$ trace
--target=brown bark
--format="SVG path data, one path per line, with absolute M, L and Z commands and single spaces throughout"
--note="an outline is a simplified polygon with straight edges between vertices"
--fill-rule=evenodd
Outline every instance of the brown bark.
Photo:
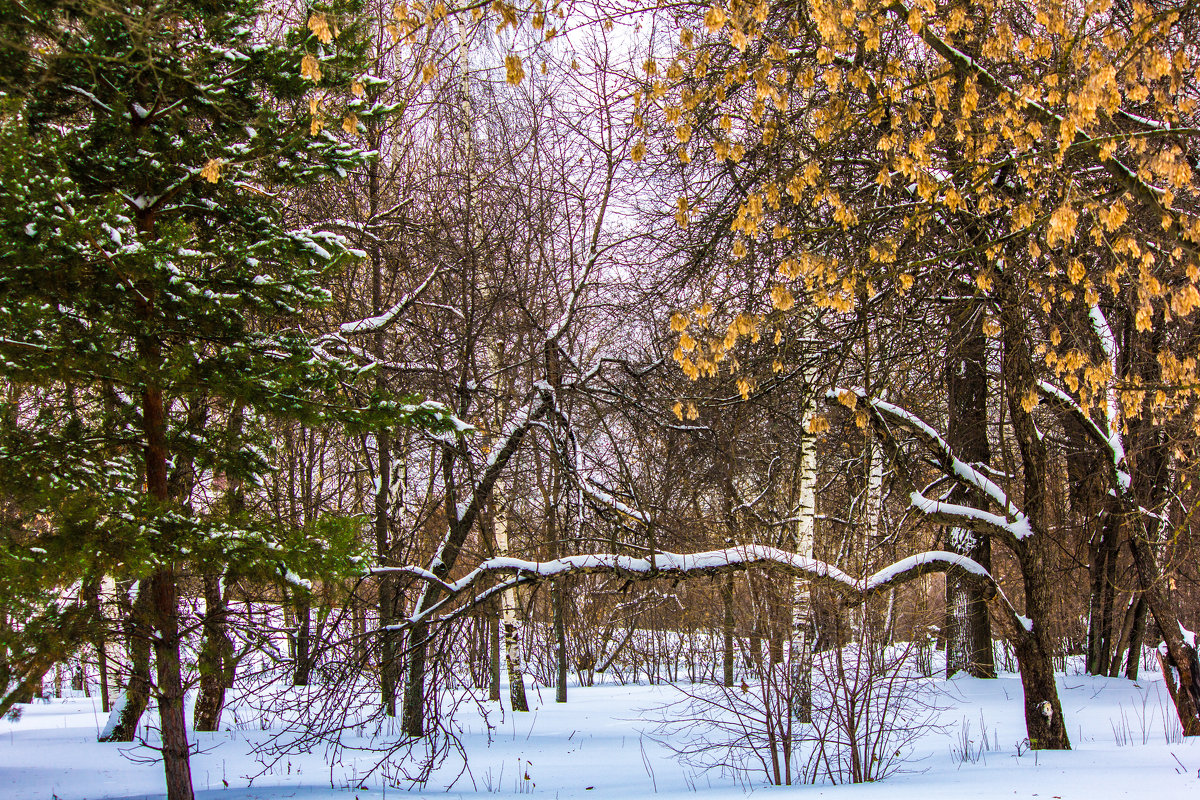
M 947 442 L 958 456 L 969 463 L 987 465 L 991 457 L 988 435 L 988 409 L 987 340 L 983 330 L 984 308 L 977 302 L 958 303 L 950 312 L 945 376 L 948 398 Z M 980 678 L 995 678 L 995 670 L 990 619 L 986 600 L 978 587 L 947 575 L 946 588 L 946 672 L 948 677 L 961 670 Z M 968 557 L 986 569 L 991 569 L 991 543 L 987 534 L 951 527 L 946 536 L 946 549 Z M 987 501 L 977 493 L 956 485 L 948 502 L 981 505 Z
M 151 694 L 150 657 L 150 640 L 152 636 L 150 615 L 152 607 L 149 588 L 144 584 L 139 584 L 136 596 L 129 610 L 125 626 L 128 653 L 130 661 L 130 671 L 118 706 L 112 710 L 118 715 L 107 736 L 101 737 L 100 742 L 133 742 L 138 724 L 148 704 Z
M 1032 631 L 1018 631 L 1014 643 L 1019 663 L 1023 689 L 1025 718 L 1030 747 L 1034 749 L 1070 749 L 1070 743 L 1055 682 L 1052 660 L 1054 642 L 1048 629 L 1054 600 L 1046 579 L 1053 566 L 1055 548 L 1046 525 L 1046 498 L 1047 454 L 1044 442 L 1026 405 L 1026 399 L 1035 387 L 1031 358 L 1016 288 L 1007 277 L 1001 281 L 1002 369 L 1006 405 L 1019 452 L 1023 478 L 1023 510 L 1031 525 L 1032 535 L 1017 542 L 1016 551 L 1021 569 L 1025 593 L 1025 615 L 1032 623 Z
M 226 689 L 231 684 L 233 669 L 233 647 L 228 634 L 228 610 L 227 601 L 222 589 L 222 575 L 210 572 L 203 575 L 203 588 L 205 603 L 205 615 L 202 622 L 203 640 L 198 660 L 199 682 L 199 691 L 194 710 L 194 728 L 198 731 L 219 731 Z
M 153 645 L 156 664 L 157 690 L 163 758 L 168 800 L 193 800 L 194 794 L 191 779 L 187 730 L 183 706 L 184 696 L 180 650 L 178 592 L 175 563 L 169 560 L 150 577 L 148 586 L 152 608 L 151 617 L 156 634 Z M 142 399 L 142 420 L 145 439 L 145 469 L 148 493 L 151 499 L 165 509 L 170 500 L 164 395 L 156 374 L 162 363 L 161 344 L 150 331 L 139 341 L 138 354 L 147 374 Z M 152 307 L 148 288 L 141 292 L 143 319 L 149 326 Z M 169 531 L 161 531 L 163 537 L 169 539 Z

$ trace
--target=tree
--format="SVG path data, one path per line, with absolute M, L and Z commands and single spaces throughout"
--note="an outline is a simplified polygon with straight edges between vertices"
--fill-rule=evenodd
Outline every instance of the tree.
M 188 481 L 173 480 L 173 473 L 189 463 L 199 473 L 254 483 L 268 470 L 260 434 L 226 437 L 224 425 L 188 427 L 188 413 L 219 400 L 248 414 L 367 424 L 372 420 L 444 426 L 442 408 L 376 397 L 361 407 L 346 403 L 343 390 L 360 372 L 352 361 L 331 358 L 294 322 L 303 310 L 328 301 L 323 279 L 355 255 L 338 236 L 288 226 L 275 193 L 283 188 L 343 174 L 368 156 L 352 143 L 361 119 L 388 110 L 366 105 L 361 80 L 361 31 L 345 5 L 314 9 L 281 39 L 264 39 L 255 31 L 265 11 L 255 0 L 218 4 L 165 0 L 130 9 L 102 3 L 6 3 L 0 88 L 14 100 L 5 129 L 27 127 L 27 146 L 5 161 L 5 181 L 45 188 L 5 208 L 3 378 L 8 385 L 64 394 L 67 420 L 12 408 L 3 435 L 41 443 L 36 450 L 6 450 L 24 473 L 51 486 L 33 508 L 59 523 L 36 535 L 71 552 L 89 553 L 105 572 L 119 560 L 148 603 L 168 796 L 174 800 L 192 798 L 180 657 L 179 580 L 193 558 L 258 560 L 286 572 L 274 550 L 305 560 L 272 529 L 191 501 Z M 82 506 L 90 547 L 49 496 Z M 63 481 L 66 448 L 82 446 L 85 460 Z

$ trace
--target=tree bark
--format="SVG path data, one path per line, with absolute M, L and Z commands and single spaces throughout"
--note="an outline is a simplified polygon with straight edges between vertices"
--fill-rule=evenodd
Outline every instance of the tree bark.
M 526 712 L 529 708 L 524 682 L 521 643 L 521 622 L 519 618 L 519 608 L 515 587 L 501 592 L 501 601 L 506 661 L 510 687 L 510 702 L 513 711 Z M 507 509 L 500 500 L 496 505 L 493 517 L 493 526 L 498 557 L 506 557 L 509 552 Z
M 791 642 L 789 652 L 793 700 L 793 712 L 798 722 L 807 723 L 812 721 L 812 693 L 811 678 L 813 658 L 813 616 L 810 581 L 797 577 L 792 582 L 792 610 L 790 630 Z M 793 534 L 793 551 L 799 555 L 812 559 L 815 549 L 815 506 L 816 460 L 815 436 L 806 430 L 814 410 L 813 401 L 807 400 L 801 423 L 798 474 L 798 519 Z
M 1032 630 L 1016 631 L 1015 647 L 1021 673 L 1027 733 L 1031 749 L 1070 749 L 1070 743 L 1054 676 L 1052 657 L 1054 644 L 1048 625 L 1053 605 L 1053 596 L 1047 583 L 1056 550 L 1045 525 L 1047 458 L 1045 443 L 1027 407 L 1028 398 L 1035 390 L 1031 355 L 1026 338 L 1027 331 L 1013 284 L 1006 278 L 999 281 L 1003 348 L 1001 368 L 1006 404 L 1020 456 L 1023 479 L 1023 510 L 1030 524 L 1031 535 L 1016 542 L 1016 551 L 1021 569 L 1025 593 L 1025 614 Z
M 150 616 L 152 605 L 148 585 L 140 582 L 126 620 L 125 629 L 130 668 L 123 691 L 109 712 L 109 718 L 99 738 L 100 742 L 133 742 L 138 724 L 149 702 L 151 691 L 150 658 L 151 643 Z
M 977 302 L 957 303 L 950 311 L 945 373 L 949 410 L 947 440 L 953 452 L 968 463 L 987 465 L 992 457 L 988 437 L 988 408 L 987 339 L 983 330 L 984 308 Z M 944 627 L 947 678 L 960 670 L 980 678 L 995 678 L 991 625 L 986 601 L 980 588 L 952 575 L 946 575 L 946 618 Z M 985 534 L 961 528 L 949 528 L 946 537 L 947 550 L 969 557 L 986 569 L 991 569 L 990 538 Z M 955 485 L 948 502 L 979 504 L 986 503 L 986 498 Z
M 194 728 L 198 731 L 218 731 L 225 699 L 226 689 L 231 682 L 233 666 L 233 647 L 228 635 L 228 607 L 223 586 L 223 577 L 220 573 L 206 572 L 202 577 L 205 606 L 205 613 L 202 623 L 203 640 L 198 658 L 199 690 L 194 710 Z
M 305 590 L 299 588 L 294 594 L 294 617 L 296 626 L 295 643 L 293 654 L 293 669 L 292 682 L 295 687 L 309 686 L 311 669 L 311 599 Z

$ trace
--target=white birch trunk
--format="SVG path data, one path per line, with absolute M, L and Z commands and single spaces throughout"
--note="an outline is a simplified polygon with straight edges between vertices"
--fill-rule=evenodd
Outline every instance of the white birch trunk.
M 791 626 L 792 641 L 790 651 L 793 687 L 793 713 L 800 722 L 811 722 L 811 676 L 813 655 L 811 590 L 809 580 L 797 577 L 793 582 L 793 602 Z M 813 405 L 810 400 L 802 417 L 801 443 L 799 458 L 799 505 L 793 545 L 796 554 L 810 558 L 814 557 L 815 527 L 815 499 L 816 465 L 815 436 L 807 431 L 813 412 Z
M 520 641 L 521 627 L 515 588 L 510 588 L 501 593 L 503 639 L 510 686 L 510 700 L 513 711 L 529 711 L 523 678 L 523 668 Z M 507 510 L 501 501 L 496 503 L 494 526 L 498 557 L 506 557 L 509 553 L 509 543 L 507 529 Z

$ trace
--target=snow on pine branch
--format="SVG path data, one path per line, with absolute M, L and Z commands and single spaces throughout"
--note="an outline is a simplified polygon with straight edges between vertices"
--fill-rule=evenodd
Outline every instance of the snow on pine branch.
M 455 618 L 501 592 L 523 584 L 534 584 L 571 575 L 604 573 L 628 580 L 671 579 L 679 580 L 761 568 L 809 579 L 833 590 L 849 602 L 856 603 L 925 574 L 954 572 L 982 583 L 988 595 L 997 598 L 1013 623 L 1017 623 L 1017 612 L 986 568 L 966 556 L 943 551 L 927 551 L 898 561 L 863 579 L 854 578 L 836 566 L 786 550 L 763 545 L 741 545 L 729 548 L 691 553 L 658 552 L 645 557 L 611 554 L 582 554 L 541 562 L 509 557 L 495 557 L 486 560 L 455 581 L 444 580 L 429 570 L 413 566 L 372 568 L 371 574 L 407 574 L 437 586 L 446 595 L 439 603 L 418 610 L 404 621 L 384 629 L 399 630 L 437 619 L 444 621 Z M 509 576 L 490 584 L 492 576 Z

